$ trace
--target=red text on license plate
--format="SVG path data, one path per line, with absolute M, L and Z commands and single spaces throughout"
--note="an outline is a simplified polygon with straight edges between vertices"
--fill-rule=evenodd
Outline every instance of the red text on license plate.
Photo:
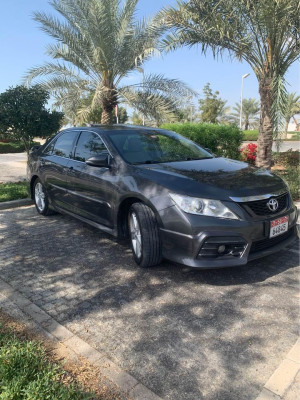
M 289 217 L 287 216 L 285 216 L 271 221 L 270 226 L 270 237 L 278 236 L 279 235 L 284 233 L 288 231 L 288 225 Z

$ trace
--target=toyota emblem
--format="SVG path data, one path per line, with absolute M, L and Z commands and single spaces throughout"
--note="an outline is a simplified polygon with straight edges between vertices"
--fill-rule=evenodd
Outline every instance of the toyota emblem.
M 275 199 L 270 199 L 267 203 L 267 207 L 268 207 L 270 211 L 275 212 L 278 208 L 279 205 L 277 200 Z

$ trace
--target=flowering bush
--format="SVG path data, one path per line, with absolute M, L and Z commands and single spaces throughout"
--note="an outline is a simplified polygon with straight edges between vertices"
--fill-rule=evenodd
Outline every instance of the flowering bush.
M 245 146 L 246 147 L 241 148 L 240 153 L 241 151 L 241 158 L 242 160 L 254 165 L 255 165 L 255 163 L 257 152 L 257 145 L 254 143 L 250 143 Z

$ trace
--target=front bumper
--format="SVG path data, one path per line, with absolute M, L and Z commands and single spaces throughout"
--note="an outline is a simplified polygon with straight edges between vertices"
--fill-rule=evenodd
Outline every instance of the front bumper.
M 166 224 L 160 229 L 163 251 L 163 258 L 195 268 L 219 268 L 244 265 L 252 260 L 266 256 L 276 252 L 288 246 L 296 240 L 299 236 L 296 224 L 297 220 L 297 209 L 293 205 L 289 210 L 272 218 L 256 220 L 226 220 L 222 219 L 184 214 L 176 207 L 171 207 L 163 211 L 162 220 Z M 270 221 L 284 215 L 289 215 L 289 223 L 288 232 L 271 239 L 269 239 L 270 226 Z M 215 243 L 223 245 L 230 250 L 223 254 L 219 254 L 215 257 L 211 256 L 207 257 L 202 255 L 207 251 L 209 253 L 210 249 L 215 248 Z M 176 231 L 175 226 L 181 226 L 181 232 Z M 183 216 L 185 220 L 183 224 L 180 221 Z M 190 232 L 188 232 L 187 225 L 190 225 Z

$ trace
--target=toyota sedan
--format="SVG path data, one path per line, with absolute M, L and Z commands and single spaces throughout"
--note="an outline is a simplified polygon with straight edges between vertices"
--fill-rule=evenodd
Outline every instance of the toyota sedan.
M 243 162 L 214 156 L 209 151 L 173 132 L 158 129 L 125 125 L 72 128 L 60 132 L 43 146 L 30 152 L 28 166 L 28 176 L 32 196 L 38 213 L 46 216 L 55 211 L 71 215 L 116 237 L 129 238 L 136 263 L 142 267 L 150 267 L 158 264 L 164 259 L 198 268 L 213 268 L 244 265 L 249 261 L 282 250 L 297 238 L 297 211 L 293 203 L 287 186 L 283 180 L 268 170 L 258 169 Z

